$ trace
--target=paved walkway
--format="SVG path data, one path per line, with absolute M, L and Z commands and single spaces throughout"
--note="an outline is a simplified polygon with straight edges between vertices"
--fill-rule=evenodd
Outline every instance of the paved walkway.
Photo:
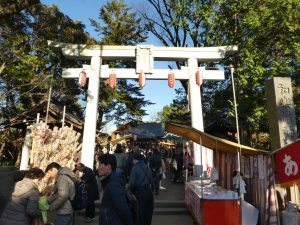
M 155 205 L 153 214 L 152 225 L 170 224 L 175 225 L 194 225 L 193 220 L 190 214 L 185 210 L 184 205 L 184 183 L 172 183 L 168 178 L 162 181 L 162 186 L 159 195 L 154 196 Z M 77 217 L 76 215 L 75 225 L 83 225 L 87 224 L 94 225 L 98 225 L 99 217 L 97 216 L 94 222 L 88 223 L 85 222 L 83 213 L 78 213 Z M 98 209 L 96 209 L 97 214 Z
M 155 196 L 155 205 L 152 222 L 152 225 L 170 224 L 175 225 L 193 225 L 193 219 L 187 211 L 184 206 L 184 183 L 172 183 L 168 178 L 162 181 L 162 188 L 160 191 L 159 195 Z

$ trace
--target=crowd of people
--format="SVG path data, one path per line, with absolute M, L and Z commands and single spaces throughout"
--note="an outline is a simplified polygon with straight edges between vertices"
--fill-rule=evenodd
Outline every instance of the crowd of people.
M 72 204 L 75 194 L 75 180 L 85 183 L 88 198 L 85 207 L 85 221 L 88 223 L 95 220 L 95 200 L 100 199 L 99 220 L 99 225 L 106 225 L 110 224 L 115 225 L 151 225 L 152 217 L 154 206 L 154 195 L 159 195 L 161 180 L 166 177 L 166 166 L 170 168 L 172 172 L 171 178 L 173 182 L 180 182 L 182 179 L 182 170 L 186 169 L 192 174 L 193 158 L 187 149 L 180 152 L 176 149 L 173 150 L 171 157 L 163 155 L 158 146 L 154 146 L 150 149 L 146 151 L 128 149 L 125 155 L 125 150 L 121 144 L 117 144 L 114 152 L 98 154 L 97 157 L 98 162 L 97 167 L 92 169 L 87 167 L 82 163 L 78 163 L 74 171 L 69 168 L 63 167 L 57 162 L 51 162 L 44 171 L 38 168 L 32 168 L 26 173 L 25 178 L 15 184 L 15 188 L 0 220 L 0 225 L 30 225 L 51 224 L 50 222 L 46 223 L 48 219 L 43 216 L 43 210 L 50 213 L 55 213 L 55 218 L 52 224 L 56 225 L 73 225 L 75 216 L 74 208 Z M 55 181 L 55 185 L 50 195 L 41 198 L 38 188 L 38 183 L 46 174 Z M 131 191 L 137 200 L 139 206 L 138 211 L 138 221 L 133 217 L 126 193 L 127 190 Z M 96 181 L 100 179 L 100 184 Z

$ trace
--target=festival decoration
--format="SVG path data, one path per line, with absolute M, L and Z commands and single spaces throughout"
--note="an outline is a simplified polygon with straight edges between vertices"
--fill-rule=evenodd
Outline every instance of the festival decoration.
M 175 76 L 173 72 L 170 72 L 168 75 L 168 86 L 171 88 L 173 88 L 175 84 Z
M 61 166 L 70 168 L 73 170 L 75 167 L 75 163 L 78 159 L 79 151 L 81 148 L 81 144 L 79 143 L 80 133 L 76 132 L 72 127 L 65 126 L 61 128 L 55 127 L 51 131 L 45 123 L 41 121 L 40 123 L 34 125 L 32 129 L 32 148 L 30 154 L 30 167 L 38 167 L 44 171 L 49 163 L 54 162 L 58 162 Z M 50 184 L 49 177 L 45 176 L 45 178 L 39 184 L 39 190 L 44 192 L 49 184 Z
M 144 73 L 142 72 L 140 72 L 139 75 L 139 85 L 142 89 L 145 85 L 146 81 L 146 77 Z
M 82 88 L 83 87 L 86 85 L 87 78 L 87 75 L 85 71 L 83 69 L 79 74 L 79 84 Z
M 203 77 L 202 73 L 198 70 L 196 73 L 196 84 L 199 86 L 201 86 L 203 82 Z
M 108 86 L 113 89 L 116 88 L 116 74 L 115 73 L 111 73 L 109 76 L 108 81 L 107 79 L 108 83 Z

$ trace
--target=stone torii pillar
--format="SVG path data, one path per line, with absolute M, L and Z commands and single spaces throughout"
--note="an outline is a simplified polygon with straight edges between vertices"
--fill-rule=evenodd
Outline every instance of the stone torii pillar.
M 82 141 L 83 148 L 82 146 L 81 162 L 87 166 L 93 169 L 94 163 L 94 155 L 95 143 L 96 131 L 98 106 L 99 88 L 100 81 L 99 77 L 99 73 L 101 65 L 101 58 L 97 56 L 93 56 L 91 59 L 91 67 L 88 86 L 87 103 L 84 128 L 83 143 Z M 89 138 L 91 134 L 92 138 Z
M 236 46 L 204 47 L 195 48 L 181 47 L 158 47 L 150 45 L 124 46 L 77 45 L 48 41 L 48 45 L 54 49 L 62 52 L 64 56 L 72 59 L 83 60 L 91 60 L 91 64 L 83 66 L 87 75 L 90 80 L 88 90 L 88 98 L 86 108 L 85 123 L 83 136 L 82 153 L 81 160 L 87 166 L 93 169 L 94 153 L 94 148 L 96 132 L 97 112 L 99 89 L 100 78 L 108 78 L 111 73 L 115 73 L 118 79 L 138 79 L 140 71 L 146 75 L 146 79 L 167 80 L 171 69 L 154 69 L 154 61 L 188 61 L 188 67 L 183 67 L 178 70 L 172 70 L 176 80 L 189 80 L 189 92 L 192 126 L 198 130 L 203 131 L 203 125 L 202 108 L 200 92 L 200 88 L 195 81 L 195 75 L 198 69 L 202 74 L 204 80 L 224 80 L 224 71 L 211 70 L 207 70 L 203 67 L 198 67 L 198 62 L 205 62 L 218 61 L 224 58 L 226 52 L 230 52 L 238 50 Z M 130 60 L 136 60 L 136 68 L 126 69 L 110 68 L 106 65 L 101 65 L 101 61 L 106 59 L 111 60 L 123 59 Z M 69 68 L 63 70 L 63 78 L 78 78 L 82 68 Z M 201 165 L 200 149 L 199 145 L 194 144 L 194 155 L 196 167 Z M 200 172 L 196 168 L 196 176 Z
M 202 104 L 201 97 L 200 88 L 196 83 L 194 78 L 197 71 L 198 65 L 198 61 L 194 58 L 190 58 L 189 60 L 188 58 L 189 76 L 189 96 L 191 112 L 191 119 L 192 127 L 200 131 L 204 131 L 203 119 L 202 108 Z M 201 150 L 201 146 L 194 142 L 193 144 L 194 156 L 194 171 L 195 175 L 199 177 L 203 170 L 203 159 L 206 159 L 206 157 L 203 157 L 203 153 Z M 199 70 L 203 75 L 206 74 L 205 68 L 200 68 Z M 219 80 L 224 79 L 224 72 L 222 78 L 220 75 Z

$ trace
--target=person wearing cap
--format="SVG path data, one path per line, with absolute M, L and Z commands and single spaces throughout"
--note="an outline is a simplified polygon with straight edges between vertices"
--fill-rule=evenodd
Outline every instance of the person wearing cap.
M 153 194 L 151 190 L 152 176 L 151 170 L 149 168 L 145 163 L 145 158 L 141 153 L 137 153 L 133 155 L 133 162 L 134 166 L 133 167 L 130 175 L 128 187 L 136 197 L 139 203 L 139 225 L 149 225 L 151 224 L 154 205 L 153 198 Z

